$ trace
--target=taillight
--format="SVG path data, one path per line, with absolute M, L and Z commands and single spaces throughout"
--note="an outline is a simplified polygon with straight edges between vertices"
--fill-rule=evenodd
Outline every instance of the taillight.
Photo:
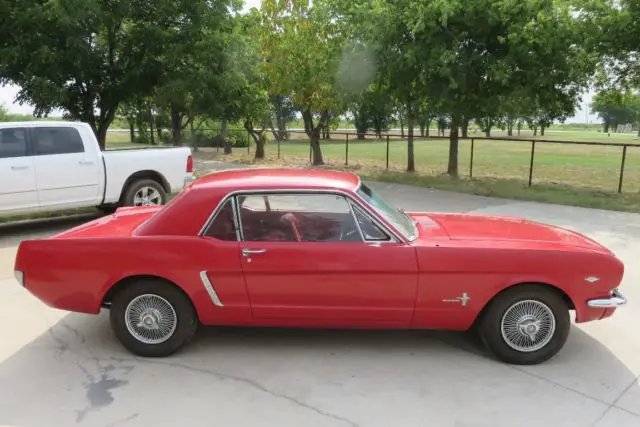
M 192 173 L 193 171 L 193 160 L 192 155 L 189 155 L 187 159 L 186 170 L 187 173 Z

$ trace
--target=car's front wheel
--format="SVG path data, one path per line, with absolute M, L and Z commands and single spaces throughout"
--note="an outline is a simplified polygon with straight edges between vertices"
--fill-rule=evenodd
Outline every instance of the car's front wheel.
M 110 319 L 112 328 L 116 336 L 123 346 L 136 355 L 147 357 L 166 357 L 177 351 L 189 342 L 195 333 L 198 325 L 198 321 L 195 310 L 188 297 L 179 289 L 175 286 L 161 281 L 149 280 L 141 280 L 130 284 L 114 296 L 110 309 Z
M 480 319 L 479 332 L 482 340 L 486 347 L 497 357 L 504 362 L 521 365 L 529 365 L 541 363 L 555 356 L 561 349 L 567 340 L 570 328 L 570 318 L 567 305 L 559 293 L 554 290 L 544 286 L 532 284 L 516 286 L 501 293 L 491 301 Z

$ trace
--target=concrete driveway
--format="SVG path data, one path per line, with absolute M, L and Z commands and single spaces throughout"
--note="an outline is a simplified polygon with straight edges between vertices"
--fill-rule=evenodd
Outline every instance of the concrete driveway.
M 222 328 L 202 328 L 190 346 L 172 358 L 152 360 L 135 358 L 121 348 L 111 333 L 107 313 L 97 316 L 70 314 L 46 307 L 18 286 L 12 276 L 16 242 L 26 236 L 47 236 L 86 220 L 48 223 L 35 230 L 31 227 L 0 228 L 0 425 L 25 427 L 112 426 L 270 426 L 285 427 L 340 426 L 404 427 L 423 426 L 485 426 L 489 427 L 550 426 L 640 426 L 640 285 L 640 215 L 609 212 L 469 196 L 395 185 L 375 184 L 378 191 L 404 209 L 518 215 L 576 229 L 610 246 L 628 265 L 622 289 L 631 302 L 608 320 L 573 327 L 567 345 L 557 357 L 540 366 L 512 367 L 489 358 L 474 338 L 464 333 L 294 330 Z

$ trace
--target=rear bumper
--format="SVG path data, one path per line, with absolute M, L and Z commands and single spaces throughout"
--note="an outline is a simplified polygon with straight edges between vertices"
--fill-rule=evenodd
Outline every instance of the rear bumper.
M 615 308 L 623 306 L 627 304 L 627 300 L 617 289 L 611 291 L 611 296 L 608 298 L 600 298 L 588 300 L 587 303 L 588 306 L 594 308 Z

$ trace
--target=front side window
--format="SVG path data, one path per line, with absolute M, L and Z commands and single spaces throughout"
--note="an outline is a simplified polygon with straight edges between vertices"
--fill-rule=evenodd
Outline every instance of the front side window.
M 244 241 L 327 242 L 362 242 L 361 236 L 348 202 L 344 196 L 332 194 L 276 194 L 237 196 L 243 237 Z
M 34 143 L 34 149 L 35 155 L 47 155 L 62 154 L 79 153 L 84 152 L 83 142 L 78 130 L 72 127 L 33 127 Z
M 4 128 L 0 130 L 0 158 L 9 158 L 24 157 L 28 155 L 28 148 L 26 136 L 26 132 L 24 128 Z
M 372 189 L 365 184 L 361 184 L 357 191 L 358 196 L 360 197 L 380 215 L 395 227 L 410 240 L 414 240 L 417 236 L 417 230 L 413 220 L 404 213 L 389 204 Z

